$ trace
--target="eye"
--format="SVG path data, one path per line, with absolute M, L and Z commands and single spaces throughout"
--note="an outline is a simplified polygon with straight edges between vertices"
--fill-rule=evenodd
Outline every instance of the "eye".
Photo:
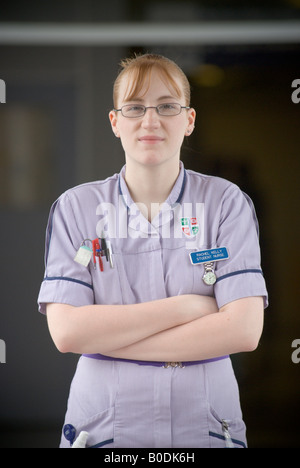
M 125 110 L 130 111 L 136 112 L 134 111 L 140 111 L 144 109 L 144 107 L 140 105 L 134 105 L 130 106 L 127 106 L 129 107 Z
M 162 103 L 159 107 L 160 110 L 172 110 L 177 109 L 177 105 L 176 104 L 164 103 L 163 105 Z
M 158 111 L 160 115 L 171 116 L 178 115 L 181 111 L 181 105 L 176 103 L 164 103 L 158 106 Z
M 144 114 L 145 110 L 145 109 L 143 105 L 133 104 L 131 105 L 127 105 L 122 108 L 123 115 L 128 116 L 139 116 Z

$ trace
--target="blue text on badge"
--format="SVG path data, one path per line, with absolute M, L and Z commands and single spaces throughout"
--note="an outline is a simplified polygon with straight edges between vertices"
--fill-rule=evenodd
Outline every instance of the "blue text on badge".
M 192 252 L 188 255 L 190 255 L 191 263 L 194 265 L 219 261 L 225 260 L 229 258 L 229 256 L 228 251 L 226 247 L 222 247 L 218 248 L 212 249 L 207 250 Z

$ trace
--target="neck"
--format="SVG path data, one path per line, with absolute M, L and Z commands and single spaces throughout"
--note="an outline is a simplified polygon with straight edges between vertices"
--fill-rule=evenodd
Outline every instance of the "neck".
M 180 171 L 180 167 L 178 162 L 171 166 L 167 165 L 163 165 L 152 167 L 139 166 L 133 168 L 128 162 L 126 165 L 125 179 L 132 198 L 135 203 L 139 204 L 143 213 L 150 221 L 155 217 L 159 210 L 159 205 L 163 203 L 168 197 L 176 181 Z

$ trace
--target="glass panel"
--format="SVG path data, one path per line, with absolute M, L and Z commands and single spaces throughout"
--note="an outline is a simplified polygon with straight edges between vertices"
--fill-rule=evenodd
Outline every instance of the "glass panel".
M 29 209 L 47 202 L 53 183 L 53 173 L 51 159 L 52 125 L 51 119 L 45 109 L 29 105 L 18 104 L 0 108 L 0 205 L 18 209 Z

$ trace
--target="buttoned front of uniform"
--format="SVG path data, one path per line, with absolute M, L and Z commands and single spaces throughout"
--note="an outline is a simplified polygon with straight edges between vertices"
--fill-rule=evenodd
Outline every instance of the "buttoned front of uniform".
M 177 288 L 175 294 L 170 294 L 168 286 L 169 264 L 173 256 L 177 254 L 178 248 L 185 249 L 185 240 L 182 235 L 180 239 L 174 238 L 173 226 L 174 222 L 174 205 L 180 202 L 182 189 L 185 177 L 185 172 L 183 168 L 170 196 L 163 206 L 161 211 L 151 223 L 141 214 L 136 204 L 132 200 L 122 175 L 120 175 L 120 192 L 128 212 L 128 237 L 124 239 L 115 239 L 116 249 L 116 260 L 120 273 L 120 281 L 124 286 L 127 295 L 127 300 L 142 302 L 168 297 L 172 295 L 183 294 L 185 289 Z M 130 298 L 128 298 L 129 291 L 133 292 Z M 192 270 L 189 274 L 192 278 Z M 182 284 L 182 279 L 178 282 Z

